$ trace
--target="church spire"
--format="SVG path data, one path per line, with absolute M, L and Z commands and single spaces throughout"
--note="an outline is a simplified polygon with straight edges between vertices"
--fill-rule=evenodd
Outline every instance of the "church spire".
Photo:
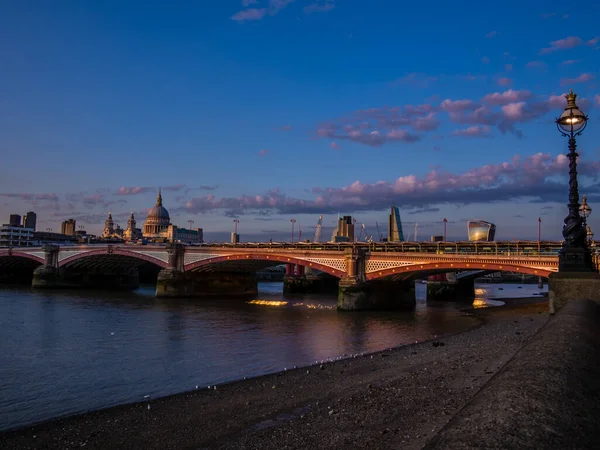
M 162 200 L 161 189 L 159 188 L 158 192 L 158 196 L 156 202 L 156 206 L 158 207 L 162 207 Z

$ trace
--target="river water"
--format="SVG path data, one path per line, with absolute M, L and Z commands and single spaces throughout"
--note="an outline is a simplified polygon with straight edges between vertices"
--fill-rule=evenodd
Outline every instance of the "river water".
M 115 293 L 80 291 L 34 291 L 24 288 L 0 288 L 0 431 L 75 413 L 167 395 L 234 380 L 273 372 L 348 355 L 379 350 L 468 329 L 477 323 L 474 318 L 459 313 L 467 304 L 443 303 L 429 304 L 425 301 L 426 285 L 417 284 L 417 306 L 414 312 L 372 312 L 340 313 L 335 310 L 335 297 L 321 296 L 282 297 L 282 283 L 259 283 L 259 297 L 253 301 L 217 299 L 208 301 L 155 299 L 153 287 L 142 288 L 132 293 Z M 541 291 L 536 285 L 476 285 L 476 307 L 502 304 L 498 299 L 504 297 L 528 296 Z

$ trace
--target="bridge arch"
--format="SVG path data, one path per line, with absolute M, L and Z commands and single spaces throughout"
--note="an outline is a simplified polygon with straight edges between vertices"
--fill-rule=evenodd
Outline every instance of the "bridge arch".
M 346 271 L 316 262 L 298 258 L 283 255 L 267 254 L 261 254 L 254 253 L 250 254 L 240 254 L 212 257 L 193 262 L 184 266 L 184 271 L 191 271 L 221 264 L 234 263 L 246 265 L 251 268 L 252 262 L 272 262 L 272 265 L 287 264 L 295 264 L 314 269 L 327 273 L 337 278 L 342 278 L 346 275 Z
M 132 259 L 153 264 L 161 268 L 165 268 L 168 266 L 167 262 L 155 257 L 140 253 L 120 248 L 109 248 L 96 249 L 80 252 L 59 261 L 59 267 L 63 267 L 70 266 L 79 261 L 92 258 L 96 259 L 104 257 L 107 261 L 113 258 L 128 259 Z
M 24 258 L 28 260 L 36 262 L 40 264 L 44 264 L 45 260 L 43 257 L 25 252 L 12 249 L 0 249 L 0 259 L 5 258 Z
M 438 273 L 449 272 L 459 270 L 478 270 L 496 272 L 512 272 L 547 277 L 552 273 L 556 271 L 551 268 L 546 268 L 532 267 L 515 264 L 493 263 L 453 262 L 434 262 L 436 263 L 414 264 L 389 268 L 367 273 L 365 278 L 372 280 L 393 276 L 414 276 L 418 274 L 427 275 Z

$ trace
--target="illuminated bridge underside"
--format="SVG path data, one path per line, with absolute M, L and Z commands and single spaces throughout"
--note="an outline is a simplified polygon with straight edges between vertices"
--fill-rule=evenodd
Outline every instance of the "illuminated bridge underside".
M 345 261 L 327 261 L 331 264 L 336 264 L 337 268 L 331 267 L 320 262 L 315 258 L 307 259 L 283 255 L 265 254 L 237 254 L 204 259 L 185 265 L 185 271 L 215 272 L 217 271 L 250 272 L 256 272 L 275 265 L 285 264 L 297 264 L 327 273 L 336 277 L 341 278 L 345 275 Z
M 462 270 L 500 271 L 522 273 L 547 277 L 550 273 L 558 271 L 557 257 L 503 257 L 499 256 L 493 257 L 475 255 L 467 257 L 455 257 L 442 255 L 418 257 L 410 254 L 410 256 L 395 257 L 397 261 L 390 261 L 390 257 L 385 258 L 371 259 L 366 263 L 366 278 L 369 280 L 386 277 L 403 278 L 413 278 L 418 276 Z

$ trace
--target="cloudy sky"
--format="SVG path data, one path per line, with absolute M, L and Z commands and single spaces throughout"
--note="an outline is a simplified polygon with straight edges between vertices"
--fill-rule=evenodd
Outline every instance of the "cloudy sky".
M 109 210 L 123 226 L 132 210 L 141 224 L 162 186 L 164 202 L 175 225 L 202 227 L 208 240 L 224 240 L 238 217 L 242 240 L 289 239 L 292 217 L 300 224 L 304 238 L 312 237 L 319 214 L 324 214 L 324 235 L 330 235 L 338 213 L 352 215 L 374 235 L 377 221 L 384 235 L 389 205 L 399 205 L 406 233 L 412 235 L 418 222 L 420 240 L 443 232 L 442 219 L 447 217 L 449 238 L 466 239 L 466 219 L 482 219 L 497 223 L 499 239 L 537 239 L 537 219 L 541 216 L 543 239 L 558 239 L 566 212 L 566 143 L 552 122 L 566 104 L 562 95 L 572 87 L 591 122 L 579 140 L 581 189 L 597 212 L 590 221 L 600 234 L 600 88 L 600 30 L 597 25 L 600 4 L 592 2 L 580 8 L 568 8 L 564 2 L 539 1 L 469 2 L 401 2 L 394 0 L 228 0 L 192 2 L 118 1 L 87 2 L 61 0 L 4 2 L 0 3 L 0 221 L 7 222 L 9 213 L 38 212 L 38 228 L 59 230 L 61 221 L 72 217 L 89 232 L 99 233 Z

